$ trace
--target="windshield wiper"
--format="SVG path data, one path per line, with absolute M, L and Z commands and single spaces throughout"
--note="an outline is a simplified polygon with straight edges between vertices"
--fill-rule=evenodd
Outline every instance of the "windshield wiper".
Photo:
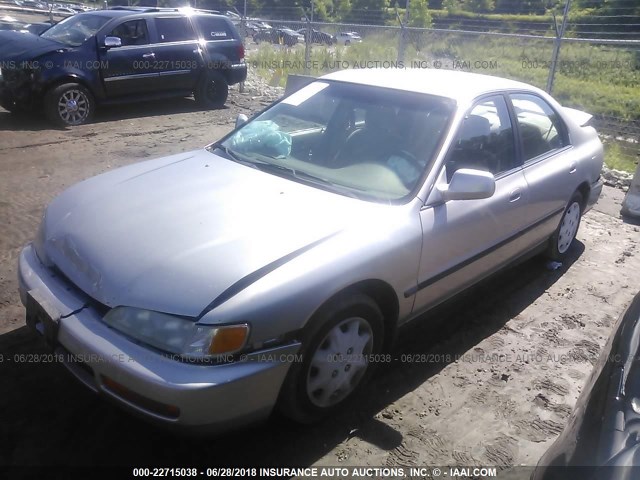
M 311 183 L 323 185 L 353 198 L 361 198 L 353 190 L 364 191 L 362 189 L 347 187 L 324 178 L 280 164 L 276 164 L 258 160 L 254 160 L 256 167 L 263 171 L 275 173 L 285 173 L 287 176 Z
M 297 170 L 292 167 L 253 158 L 240 157 L 240 155 L 226 146 L 221 144 L 212 144 L 211 150 L 219 149 L 226 154 L 227 157 L 233 161 L 271 174 L 282 175 L 311 183 L 319 184 L 341 192 L 353 198 L 360 198 L 353 190 L 365 191 L 360 189 L 347 187 L 333 182 L 329 180 L 303 171 Z
M 211 146 L 210 150 L 213 154 L 213 150 L 217 149 L 222 150 L 229 159 L 238 163 L 254 168 L 258 168 L 254 161 L 244 158 L 240 157 L 240 155 L 226 146 L 221 144 L 215 144 Z

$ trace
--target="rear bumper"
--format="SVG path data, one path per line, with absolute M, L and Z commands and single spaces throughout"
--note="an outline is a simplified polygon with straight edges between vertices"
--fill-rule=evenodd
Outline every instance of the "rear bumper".
M 586 203 L 585 209 L 583 213 L 585 213 L 591 209 L 597 202 L 602 191 L 603 185 L 603 181 L 602 177 L 598 177 L 597 181 L 593 183 L 590 187 L 590 191 L 589 196 Z
M 227 78 L 229 86 L 235 84 L 245 81 L 247 76 L 247 67 L 246 63 L 242 62 L 237 64 L 231 64 L 229 68 L 226 73 L 227 73 Z
M 291 362 L 300 345 L 295 343 L 261 352 L 249 355 L 245 361 L 216 365 L 198 365 L 177 361 L 137 344 L 109 327 L 101 321 L 101 315 L 91 306 L 81 307 L 87 303 L 78 293 L 67 289 L 62 280 L 41 264 L 30 244 L 21 253 L 19 263 L 20 296 L 25 305 L 28 291 L 35 291 L 61 316 L 54 347 L 60 355 L 56 357 L 87 387 L 115 402 L 132 413 L 159 424 L 185 431 L 200 432 L 219 432 L 264 419 L 271 413 Z M 43 327 L 39 324 L 36 329 L 42 333 Z

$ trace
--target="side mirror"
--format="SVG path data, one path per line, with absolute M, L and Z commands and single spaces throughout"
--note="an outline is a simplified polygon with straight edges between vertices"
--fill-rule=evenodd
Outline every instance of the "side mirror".
M 121 38 L 108 36 L 109 37 L 105 37 L 104 46 L 106 49 L 117 48 L 122 46 L 122 43 Z
M 463 168 L 455 171 L 448 185 L 438 186 L 438 189 L 441 194 L 443 201 L 454 200 L 465 200 L 489 198 L 495 193 L 495 179 L 492 173 L 479 170 Z
M 243 114 L 239 114 L 236 119 L 235 126 L 235 128 L 238 128 L 243 125 L 248 121 L 248 119 L 247 115 Z

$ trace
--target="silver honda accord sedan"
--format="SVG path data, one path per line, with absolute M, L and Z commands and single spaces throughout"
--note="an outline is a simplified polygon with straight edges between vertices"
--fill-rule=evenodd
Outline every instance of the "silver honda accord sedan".
M 286 97 L 204 149 L 131 165 L 81 182 L 62 193 L 47 208 L 35 240 L 23 249 L 19 262 L 20 291 L 28 325 L 42 334 L 68 369 L 88 387 L 133 412 L 166 425 L 195 430 L 218 431 L 267 417 L 276 408 L 297 421 L 308 422 L 327 416 L 357 395 L 395 337 L 397 328 L 517 259 L 541 252 L 559 261 L 567 254 L 584 213 L 596 202 L 601 191 L 602 146 L 585 113 L 563 107 L 538 88 L 501 78 L 439 70 L 351 70 L 329 74 Z

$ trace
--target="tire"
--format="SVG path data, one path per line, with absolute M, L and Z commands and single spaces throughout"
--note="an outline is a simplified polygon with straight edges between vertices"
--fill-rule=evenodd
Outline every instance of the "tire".
M 93 96 L 90 91 L 80 84 L 74 83 L 66 83 L 54 87 L 47 92 L 44 97 L 44 104 L 45 112 L 50 121 L 61 127 L 81 125 L 89 122 L 93 116 L 95 107 L 95 102 Z
M 214 71 L 208 71 L 210 72 L 205 72 L 199 82 L 194 95 L 196 101 L 201 107 L 209 109 L 223 107 L 228 97 L 228 84 L 225 78 L 220 72 Z
M 552 237 L 551 237 L 547 252 L 547 256 L 551 259 L 557 261 L 561 261 L 565 259 L 578 231 L 582 214 L 583 206 L 583 195 L 579 192 L 575 192 L 568 203 L 565 209 L 559 225 Z
M 350 40 L 346 40 L 344 43 L 345 46 L 349 46 L 351 44 Z
M 361 294 L 356 294 L 339 298 L 320 310 L 303 334 L 301 354 L 303 360 L 294 363 L 289 370 L 281 391 L 278 407 L 283 415 L 297 422 L 306 424 L 314 422 L 335 412 L 357 396 L 372 374 L 375 364 L 368 361 L 370 355 L 378 354 L 382 350 L 384 330 L 383 316 L 377 304 L 368 296 Z
M 224 77 L 220 72 L 212 71 L 205 73 L 200 80 L 194 94 L 197 103 L 203 108 L 211 109 L 212 108 L 219 108 L 223 107 L 229 95 L 229 86 L 226 79 Z

